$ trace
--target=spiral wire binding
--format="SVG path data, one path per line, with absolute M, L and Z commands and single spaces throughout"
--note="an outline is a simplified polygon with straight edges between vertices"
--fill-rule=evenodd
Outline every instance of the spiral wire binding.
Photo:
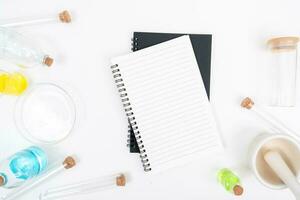
M 133 51 L 137 51 L 138 49 L 137 44 L 138 46 L 137 40 L 138 42 L 138 38 L 135 37 L 131 39 L 131 43 L 132 47 L 131 50 Z
M 140 135 L 140 133 L 138 129 L 137 123 L 134 116 L 134 113 L 131 106 L 125 86 L 123 82 L 122 76 L 119 69 L 117 64 L 112 66 L 111 66 L 113 77 L 117 86 L 117 88 L 120 94 L 121 100 L 123 104 L 124 109 L 129 122 L 132 128 L 138 144 L 138 146 L 140 150 L 140 155 L 141 161 L 143 165 L 144 171 L 148 172 L 152 170 L 150 164 L 147 153 L 146 152 L 144 144 L 143 146 L 143 141 Z
M 131 134 L 130 136 L 131 132 L 131 127 L 129 123 L 128 125 L 128 129 L 127 142 L 127 147 L 131 147 Z
M 130 148 L 136 148 L 135 141 L 131 136 L 131 126 L 129 121 L 128 124 L 129 122 L 128 128 L 127 143 L 127 147 Z M 137 40 L 139 40 L 135 37 L 131 39 L 131 49 L 132 51 L 136 51 L 138 50 L 137 45 Z

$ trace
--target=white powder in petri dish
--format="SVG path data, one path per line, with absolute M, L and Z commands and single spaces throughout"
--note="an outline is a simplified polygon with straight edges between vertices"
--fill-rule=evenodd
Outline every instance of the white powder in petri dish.
M 72 130 L 75 122 L 75 115 L 76 117 L 75 107 L 73 101 L 67 92 L 61 88 L 53 84 L 39 84 L 26 94 L 21 101 L 19 106 L 20 110 L 16 109 L 17 121 L 19 120 L 18 125 L 19 128 L 26 138 L 32 141 L 36 141 L 42 143 L 55 143 L 60 141 L 67 137 Z

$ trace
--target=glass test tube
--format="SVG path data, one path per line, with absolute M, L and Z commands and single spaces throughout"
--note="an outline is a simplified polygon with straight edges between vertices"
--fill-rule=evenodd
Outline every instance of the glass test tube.
M 289 128 L 282 122 L 273 115 L 262 108 L 259 105 L 255 104 L 251 98 L 247 97 L 241 102 L 241 106 L 253 112 L 263 120 L 269 124 L 271 126 L 272 130 L 278 133 L 286 134 L 296 139 L 299 139 L 299 135 L 294 131 Z
M 64 162 L 56 164 L 43 174 L 33 179 L 29 182 L 16 189 L 4 196 L 0 197 L 1 200 L 13 200 L 19 197 L 25 193 L 29 191 L 36 186 L 40 184 L 51 177 L 56 175 L 61 172 L 69 169 L 72 168 L 76 165 L 76 161 L 72 157 L 68 156 L 70 157 L 65 158 Z
M 103 177 L 101 177 L 94 179 L 83 181 L 76 183 L 71 184 L 57 187 L 49 189 L 44 192 L 40 194 L 39 199 L 42 200 L 54 200 L 68 197 L 72 197 L 78 195 L 86 194 L 107 189 L 112 188 L 116 186 L 125 186 L 126 182 L 126 180 L 125 175 L 120 173 L 121 174 L 115 174 Z
M 297 63 L 297 44 L 300 38 L 296 37 L 280 37 L 278 38 L 273 38 L 268 41 L 268 46 L 270 54 L 270 60 L 271 64 L 269 66 L 269 71 L 270 75 L 269 80 L 270 80 L 269 85 L 270 98 L 269 103 L 272 106 L 294 106 L 296 99 L 296 85 Z
M 0 26 L 5 27 L 18 27 L 23 26 L 40 24 L 44 23 L 55 22 L 70 23 L 71 21 L 71 13 L 70 15 L 69 11 L 66 10 L 64 11 L 63 11 L 58 14 L 47 15 L 38 17 L 34 16 L 32 17 L 22 17 L 11 19 L 1 20 L 0 22 Z

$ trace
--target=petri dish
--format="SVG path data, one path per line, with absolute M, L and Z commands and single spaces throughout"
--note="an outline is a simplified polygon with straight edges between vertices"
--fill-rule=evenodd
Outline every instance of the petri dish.
M 28 90 L 24 95 L 20 96 L 16 103 L 14 116 L 16 125 L 19 130 L 24 137 L 31 142 L 41 144 L 55 144 L 65 139 L 72 131 L 74 127 L 76 119 L 76 108 L 73 100 L 67 91 L 57 85 L 50 83 L 42 83 L 34 86 L 33 88 Z

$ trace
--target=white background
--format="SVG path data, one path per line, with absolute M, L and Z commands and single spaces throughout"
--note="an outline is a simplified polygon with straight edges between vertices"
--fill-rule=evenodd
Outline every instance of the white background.
M 263 87 L 265 83 L 266 52 L 265 45 L 267 39 L 272 36 L 283 35 L 298 35 L 300 28 L 299 1 L 285 0 L 260 1 L 256 0 L 249 1 L 233 0 L 222 1 L 212 0 L 100 0 L 25 0 L 0 0 L 0 20 L 25 16 L 40 16 L 58 12 L 63 9 L 69 9 L 74 15 L 73 24 L 49 24 L 20 28 L 16 30 L 39 42 L 55 59 L 55 63 L 51 69 L 40 68 L 24 71 L 28 76 L 32 85 L 39 82 L 55 82 L 67 88 L 73 96 L 78 110 L 78 119 L 76 128 L 69 138 L 53 148 L 61 154 L 74 154 L 80 159 L 77 167 L 51 179 L 21 198 L 23 200 L 37 199 L 38 194 L 48 188 L 116 172 L 128 172 L 132 178 L 126 188 L 103 191 L 87 196 L 79 196 L 75 199 L 89 200 L 104 199 L 184 199 L 232 199 L 236 197 L 226 192 L 216 181 L 215 174 L 220 167 L 228 167 L 236 171 L 241 177 L 246 194 L 236 199 L 294 199 L 288 190 L 274 191 L 261 185 L 254 177 L 247 165 L 247 152 L 248 146 L 254 137 L 268 128 L 259 119 L 239 107 L 240 99 L 246 95 L 259 100 L 263 99 Z M 211 101 L 217 117 L 226 146 L 226 156 L 204 160 L 199 160 L 186 166 L 177 168 L 150 179 L 143 171 L 137 154 L 129 154 L 125 145 L 127 128 L 127 122 L 111 76 L 109 58 L 130 52 L 130 41 L 133 31 L 208 33 L 213 34 L 213 45 Z M 0 158 L 2 159 L 21 149 L 31 145 L 18 132 L 13 123 L 13 109 L 17 97 L 2 97 L 0 105 Z M 270 111 L 277 115 L 293 129 L 300 130 L 299 116 L 300 112 L 299 106 L 288 109 L 274 109 Z M 15 67 L 3 62 L 0 67 L 14 71 Z M 5 194 L 7 190 L 0 190 L 0 194 Z M 296 103 L 300 103 L 299 97 Z

